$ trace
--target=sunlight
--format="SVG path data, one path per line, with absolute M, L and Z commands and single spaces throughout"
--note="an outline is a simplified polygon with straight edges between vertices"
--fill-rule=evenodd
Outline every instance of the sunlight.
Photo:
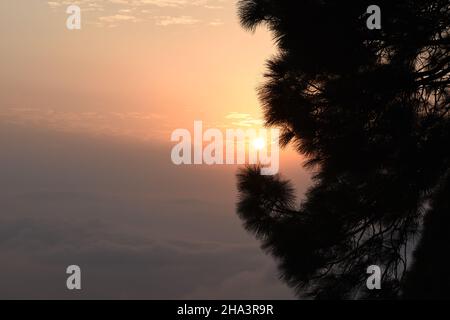
M 265 146 L 266 143 L 265 142 L 263 138 L 259 137 L 260 138 L 256 138 L 252 143 L 253 147 L 257 150 L 262 150 Z

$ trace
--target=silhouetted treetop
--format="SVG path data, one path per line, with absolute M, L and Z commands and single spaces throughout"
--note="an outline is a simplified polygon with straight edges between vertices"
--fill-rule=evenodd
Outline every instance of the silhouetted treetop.
M 397 297 L 401 292 L 412 251 L 420 234 L 424 217 L 440 210 L 432 206 L 449 177 L 450 145 L 449 95 L 450 75 L 450 7 L 448 1 L 434 0 L 383 0 L 376 3 L 381 9 L 381 30 L 368 30 L 366 9 L 373 1 L 306 0 L 302 1 L 276 0 L 240 0 L 239 15 L 243 26 L 251 31 L 261 24 L 269 28 L 278 47 L 278 53 L 267 62 L 265 81 L 258 91 L 267 125 L 279 127 L 282 131 L 281 144 L 292 143 L 305 159 L 305 165 L 314 171 L 314 182 L 301 205 L 294 205 L 293 191 L 288 182 L 276 177 L 260 177 L 257 168 L 247 168 L 239 173 L 238 184 L 241 196 L 238 211 L 248 229 L 260 238 L 264 248 L 278 259 L 283 278 L 302 295 L 308 294 L 316 298 L 332 298 L 369 297 L 376 298 Z M 371 264 L 381 265 L 383 271 L 383 291 L 365 291 L 366 268 Z M 439 243 L 441 250 L 448 249 L 448 245 Z M 440 202 L 438 208 L 449 208 Z

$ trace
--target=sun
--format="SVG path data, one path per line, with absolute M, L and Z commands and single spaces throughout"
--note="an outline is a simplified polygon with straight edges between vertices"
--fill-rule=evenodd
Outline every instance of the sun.
M 257 150 L 262 150 L 265 146 L 265 142 L 263 138 L 257 138 L 255 139 L 254 139 L 252 143 L 253 147 Z

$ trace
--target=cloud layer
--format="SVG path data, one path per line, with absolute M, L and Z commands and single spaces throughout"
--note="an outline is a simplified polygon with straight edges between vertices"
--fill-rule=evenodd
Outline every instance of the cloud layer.
M 247 235 L 234 212 L 234 168 L 175 168 L 168 159 L 169 150 L 162 146 L 125 143 L 109 138 L 98 138 L 49 130 L 29 129 L 0 121 L 0 202 L 3 206 L 0 221 L 0 250 L 3 262 L 0 268 L 0 298 L 105 298 L 165 299 L 200 298 L 274 299 L 291 297 L 291 293 L 278 279 L 273 260 L 261 252 L 256 241 Z M 82 292 L 72 292 L 65 288 L 65 268 L 73 263 L 82 268 Z
M 228 0 L 64 0 L 56 1 L 47 1 L 50 8 L 60 12 L 70 5 L 76 5 L 80 6 L 82 13 L 88 13 L 89 24 L 96 25 L 102 27 L 116 27 L 120 23 L 129 22 L 133 23 L 147 21 L 153 22 L 156 26 L 160 26 L 164 27 L 172 25 L 190 25 L 204 22 L 206 25 L 215 26 L 219 26 L 223 24 L 220 18 L 206 19 L 207 21 L 187 13 L 197 14 L 204 10 L 218 10 L 223 9 Z

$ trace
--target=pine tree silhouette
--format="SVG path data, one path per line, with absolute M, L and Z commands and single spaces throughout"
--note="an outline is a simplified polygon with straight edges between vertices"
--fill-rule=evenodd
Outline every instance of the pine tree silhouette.
M 362 0 L 240 0 L 239 15 L 244 28 L 253 30 L 259 25 L 265 25 L 272 33 L 279 53 L 268 61 L 264 84 L 258 89 L 267 125 L 279 127 L 282 131 L 281 144 L 292 143 L 305 158 L 305 165 L 314 172 L 314 182 L 302 203 L 297 206 L 292 186 L 278 176 L 260 176 L 258 167 L 248 167 L 238 172 L 238 186 L 240 193 L 238 212 L 246 228 L 261 240 L 263 248 L 277 259 L 283 279 L 301 295 L 318 299 L 426 297 L 443 297 L 445 290 L 450 291 L 450 279 L 444 276 L 439 283 L 432 264 L 450 261 L 445 257 L 450 245 L 449 209 L 450 151 L 449 85 L 450 81 L 450 8 L 447 0 L 381 0 L 376 3 L 381 8 L 382 30 L 369 30 L 366 25 L 367 8 L 373 2 Z M 382 268 L 382 290 L 366 290 L 367 267 L 374 264 Z M 419 240 L 419 245 L 411 268 L 411 253 Z M 429 283 L 426 293 L 419 289 Z

